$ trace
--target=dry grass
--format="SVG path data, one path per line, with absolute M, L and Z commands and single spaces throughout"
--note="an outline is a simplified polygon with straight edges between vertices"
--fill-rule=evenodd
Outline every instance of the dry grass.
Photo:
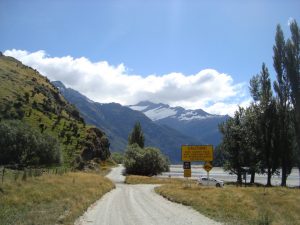
M 293 189 L 277 187 L 270 188 L 256 187 L 243 188 L 232 186 L 225 186 L 225 188 L 204 187 L 193 184 L 191 188 L 186 188 L 182 185 L 178 184 L 171 184 L 162 186 L 156 188 L 156 192 L 170 200 L 187 205 L 191 206 L 196 210 L 205 215 L 215 220 L 229 224 L 261 224 L 284 225 L 293 225 L 300 224 L 300 189 Z
M 19 225 L 17 224 L 28 225 L 69 224 L 73 224 L 76 218 L 83 214 L 83 213 L 89 206 L 103 195 L 114 187 L 113 183 L 109 180 L 97 174 L 78 172 L 76 173 L 67 173 L 63 175 L 45 175 L 29 179 L 27 181 L 5 182 L 0 185 L 0 225 Z
M 125 183 L 128 184 L 182 184 L 184 181 L 184 179 L 163 178 L 153 177 L 142 176 L 132 175 L 128 175 L 130 176 L 126 176 Z

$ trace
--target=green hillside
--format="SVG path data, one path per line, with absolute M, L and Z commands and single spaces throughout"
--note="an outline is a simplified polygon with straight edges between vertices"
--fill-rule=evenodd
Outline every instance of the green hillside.
M 81 156 L 87 160 L 96 157 L 104 159 L 109 155 L 109 143 L 103 132 L 95 128 L 86 127 L 83 119 L 75 107 L 67 102 L 59 93 L 58 89 L 51 84 L 48 79 L 32 68 L 24 65 L 19 61 L 11 57 L 0 55 L 0 121 L 15 120 L 19 120 L 29 125 L 43 134 L 49 135 L 55 138 L 59 141 L 62 154 L 62 158 L 64 165 L 69 166 L 76 160 L 78 164 L 81 160 Z

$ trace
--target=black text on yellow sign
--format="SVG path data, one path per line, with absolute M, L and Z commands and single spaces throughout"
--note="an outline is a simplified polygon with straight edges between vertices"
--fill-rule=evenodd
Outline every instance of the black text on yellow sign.
M 182 155 L 182 161 L 191 161 L 189 162 L 198 161 L 213 161 L 213 146 L 211 145 L 185 145 L 181 147 Z

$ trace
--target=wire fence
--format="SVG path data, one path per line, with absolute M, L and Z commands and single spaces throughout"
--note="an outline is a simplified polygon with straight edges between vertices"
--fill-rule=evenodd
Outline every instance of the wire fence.
M 16 181 L 26 181 L 26 180 L 34 177 L 38 177 L 44 175 L 62 175 L 69 172 L 73 172 L 75 170 L 68 168 L 59 167 L 53 168 L 26 168 L 19 170 L 12 169 L 5 167 L 0 167 L 0 175 L 1 183 Z

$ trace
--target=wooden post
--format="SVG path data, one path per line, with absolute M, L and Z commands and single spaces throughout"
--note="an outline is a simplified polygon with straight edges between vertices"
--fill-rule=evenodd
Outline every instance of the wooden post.
M 5 167 L 3 167 L 2 176 L 2 184 L 4 181 L 4 177 L 5 171 Z

